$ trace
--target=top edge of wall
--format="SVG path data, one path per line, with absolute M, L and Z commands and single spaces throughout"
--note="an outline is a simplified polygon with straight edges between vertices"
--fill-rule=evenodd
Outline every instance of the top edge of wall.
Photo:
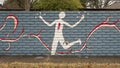
M 81 9 L 79 10 L 64 10 L 67 11 L 120 11 L 120 9 Z M 27 11 L 24 9 L 0 9 L 0 11 Z M 58 11 L 56 10 L 46 10 L 34 9 L 30 9 L 30 11 Z

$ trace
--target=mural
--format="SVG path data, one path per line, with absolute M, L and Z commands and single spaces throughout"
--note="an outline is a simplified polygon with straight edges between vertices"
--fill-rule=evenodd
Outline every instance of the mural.
M 42 16 L 40 16 L 40 20 L 41 18 L 43 22 L 49 26 L 54 26 L 52 25 L 56 24 L 55 29 L 53 43 L 52 44 L 51 55 L 55 55 L 58 44 L 59 41 L 60 43 L 64 49 L 68 49 L 69 48 L 77 43 L 79 43 L 81 46 L 81 40 L 79 39 L 76 41 L 74 41 L 70 43 L 65 40 L 63 34 L 63 28 L 64 24 L 70 27 L 71 28 L 75 27 L 76 26 L 84 19 L 84 15 L 82 15 L 81 19 L 76 23 L 74 25 L 70 25 L 70 24 L 62 20 L 62 18 L 66 17 L 65 16 L 65 13 L 64 12 L 60 12 L 59 17 L 61 19 L 56 20 L 50 24 L 44 20 Z
M 25 37 L 26 38 L 32 38 L 37 39 L 36 41 L 38 40 L 39 41 L 39 45 L 38 47 L 44 46 L 44 48 L 46 48 L 50 53 L 52 55 L 60 54 L 60 55 L 64 54 L 81 53 L 85 49 L 89 49 L 89 51 L 93 49 L 94 51 L 94 48 L 92 47 L 88 47 L 88 45 L 87 44 L 94 34 L 96 32 L 100 29 L 104 27 L 107 28 L 115 28 L 113 29 L 118 31 L 116 32 L 120 32 L 120 30 L 119 23 L 118 23 L 120 19 L 119 18 L 115 21 L 114 22 L 110 22 L 110 18 L 114 18 L 111 16 L 106 16 L 106 19 L 103 21 L 94 25 L 93 26 L 91 29 L 90 28 L 87 34 L 86 32 L 86 36 L 85 38 L 84 36 L 85 40 L 82 39 L 82 35 L 81 37 L 75 37 L 78 39 L 74 41 L 75 40 L 65 40 L 70 38 L 72 37 L 65 38 L 67 37 L 63 35 L 67 34 L 64 31 L 67 29 L 63 28 L 67 26 L 74 30 L 75 26 L 78 30 L 83 30 L 79 28 L 81 27 L 80 26 L 82 22 L 85 22 L 88 15 L 85 14 L 87 13 L 82 13 L 81 12 L 80 17 L 76 17 L 79 18 L 73 22 L 77 22 L 73 24 L 68 23 L 70 22 L 69 21 L 65 21 L 64 19 L 66 15 L 66 13 L 64 12 L 58 12 L 60 13 L 56 15 L 58 15 L 58 19 L 56 19 L 52 22 L 50 24 L 50 21 L 47 22 L 45 17 L 44 19 L 44 15 L 43 17 L 40 11 L 40 15 L 34 16 L 36 17 L 32 19 L 36 19 L 37 16 L 38 21 L 36 22 L 41 23 L 46 26 L 43 26 L 47 28 L 48 28 L 48 32 L 51 27 L 55 28 L 51 31 L 53 31 L 53 36 L 50 38 L 53 40 L 49 40 L 53 43 L 46 43 L 49 42 L 45 40 L 44 37 L 41 37 L 45 34 L 43 34 L 45 29 L 40 28 L 37 32 L 31 33 L 32 31 L 31 29 L 31 32 L 26 32 L 26 24 L 25 26 L 23 22 L 22 25 L 19 20 L 19 16 L 18 18 L 17 15 L 13 14 L 9 14 L 6 16 L 5 16 L 3 24 L 0 27 L 0 31 L 3 31 L 8 23 L 10 23 L 6 20 L 12 19 L 14 25 L 13 26 L 13 30 L 8 30 L 7 35 L 6 33 L 5 37 L 0 37 L 0 41 L 3 42 L 7 43 L 8 45 L 8 47 L 4 49 L 6 52 L 12 50 L 10 49 L 12 45 L 12 43 L 13 43 L 21 41 L 21 39 Z M 61 46 L 62 46 L 63 50 L 57 50 L 59 49 L 58 44 L 59 46 L 59 42 Z M 18 36 L 16 36 L 11 38 L 11 35 L 16 35 L 15 33 L 18 33 L 17 35 Z M 17 32 L 17 30 L 20 30 L 19 33 Z M 40 25 L 35 26 L 38 27 L 42 25 Z M 17 28 L 21 27 L 21 29 L 19 29 Z M 69 31 L 69 33 L 73 33 L 71 32 Z M 82 33 L 80 32 L 78 31 L 78 33 Z M 73 37 L 71 38 L 73 39 L 75 38 Z M 78 45 L 77 47 L 76 49 L 76 45 Z M 25 44 L 23 47 L 26 46 Z M 92 20 L 93 22 L 95 21 L 93 20 Z M 32 26 L 35 24 L 31 25 Z M 25 42 L 28 43 L 30 42 Z M 16 45 L 19 46 L 21 45 Z M 73 17 L 72 19 L 74 19 Z M 23 43 L 25 43 L 24 41 Z M 94 44 L 93 42 L 92 44 Z M 77 27 L 78 26 L 80 27 Z M 104 50 L 104 47 L 103 48 Z M 34 49 L 33 50 L 34 52 Z M 67 51 L 64 51 L 65 50 Z
M 7 34 L 5 38 L 0 38 L 0 41 L 7 42 L 9 46 L 7 49 L 4 50 L 9 50 L 10 48 L 10 43 L 15 42 L 21 38 L 23 34 L 24 30 L 24 26 L 23 28 L 20 34 L 21 35 L 17 35 L 19 36 L 15 38 L 8 38 L 10 34 L 13 34 L 16 30 L 18 26 L 18 19 L 15 15 L 11 14 L 5 17 L 3 25 L 0 26 L 0 31 L 5 28 L 6 24 L 7 24 L 6 20 L 11 18 L 12 19 L 14 20 L 14 28 L 12 32 Z

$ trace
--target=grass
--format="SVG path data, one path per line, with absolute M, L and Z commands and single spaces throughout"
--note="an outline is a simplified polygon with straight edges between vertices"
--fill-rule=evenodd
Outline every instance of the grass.
M 87 58 L 83 56 L 84 57 L 74 56 L 0 56 L 0 68 L 120 68 L 120 56 L 106 57 L 95 57 L 91 56 L 87 57 Z M 41 58 L 42 57 L 44 58 Z
M 53 62 L 49 63 L 51 62 L 47 63 L 48 62 L 44 63 L 25 63 L 17 62 L 13 62 L 11 63 L 2 63 L 0 64 L 0 68 L 120 68 L 120 64 L 116 63 L 103 63 L 105 64 L 99 63 L 51 63 Z

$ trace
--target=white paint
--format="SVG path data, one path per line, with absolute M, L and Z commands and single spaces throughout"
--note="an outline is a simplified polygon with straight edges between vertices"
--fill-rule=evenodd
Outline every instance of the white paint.
M 49 26 L 51 26 L 55 25 L 55 29 L 53 41 L 52 45 L 51 54 L 51 55 L 55 55 L 57 49 L 58 43 L 59 41 L 60 43 L 64 49 L 68 49 L 69 48 L 77 43 L 79 43 L 81 46 L 81 40 L 79 39 L 75 41 L 69 43 L 68 41 L 67 43 L 63 35 L 63 29 L 64 25 L 66 25 L 70 27 L 71 28 L 75 27 L 76 26 L 84 19 L 84 15 L 82 15 L 81 19 L 73 25 L 71 25 L 68 23 L 62 20 L 65 16 L 65 12 L 60 12 L 59 17 L 59 19 L 54 21 L 54 22 L 51 23 L 51 24 L 45 21 L 42 16 L 39 16 L 39 17 L 43 22 Z M 60 27 L 59 26 L 58 24 L 61 24 Z M 59 28 L 58 30 L 58 26 Z

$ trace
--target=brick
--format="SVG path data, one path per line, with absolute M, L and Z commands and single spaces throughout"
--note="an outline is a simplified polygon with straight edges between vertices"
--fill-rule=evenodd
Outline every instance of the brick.
M 110 23 L 117 20 L 120 16 L 120 12 L 118 11 L 85 11 L 87 12 L 81 11 L 66 11 L 66 16 L 63 20 L 66 22 L 67 22 L 72 25 L 78 21 L 83 13 L 84 13 L 85 17 L 85 19 L 79 24 L 75 27 L 74 28 L 70 28 L 69 26 L 64 25 L 63 32 L 63 37 L 64 37 L 66 41 L 71 42 L 76 40 L 79 38 L 81 39 L 82 43 L 79 47 L 74 45 L 80 45 L 78 44 L 74 44 L 72 48 L 75 50 L 79 50 L 83 45 L 90 32 L 96 25 L 102 23 L 100 22 L 104 21 L 107 16 L 112 16 L 114 17 L 110 19 Z M 11 13 L 17 16 L 19 21 L 18 27 L 14 33 L 10 33 L 11 34 L 7 37 L 10 38 L 17 38 L 19 35 L 21 31 L 22 27 L 23 24 L 24 28 L 24 35 L 32 34 L 36 34 L 39 33 L 40 29 L 44 30 L 40 33 L 40 36 L 44 42 L 48 44 L 50 49 L 51 48 L 52 48 L 53 39 L 54 37 L 55 27 L 56 25 L 51 26 L 47 26 L 40 18 L 39 20 L 39 11 L 30 11 L 26 12 L 14 11 L 6 11 L 2 12 L 1 10 L 0 15 L 0 25 L 2 25 L 5 17 Z M 71 54 L 70 55 L 84 55 L 103 56 L 119 56 L 120 54 L 120 45 L 119 41 L 120 39 L 120 35 L 118 31 L 114 28 L 107 27 L 101 28 L 100 28 L 95 31 L 91 36 L 87 42 L 86 41 L 87 46 L 94 47 L 91 49 L 86 51 L 84 47 L 83 51 Z M 9 47 L 7 42 L 0 41 L 0 55 L 42 55 L 50 55 L 50 51 L 47 50 L 44 45 L 42 45 L 40 41 L 37 38 L 33 37 L 28 38 L 27 36 L 25 37 L 20 39 L 13 43 L 11 43 L 11 49 L 8 51 L 3 51 L 3 48 Z M 57 11 L 41 11 L 43 17 L 47 22 L 52 23 L 54 20 L 59 19 L 59 12 Z M 8 32 L 12 32 L 14 28 L 14 24 L 12 19 L 7 19 L 7 24 L 4 29 L 3 28 L 0 32 L 0 38 L 6 38 L 6 36 L 8 33 Z M 65 50 L 60 44 L 58 44 L 57 51 L 59 51 L 64 52 L 69 50 L 70 49 Z M 120 26 L 119 24 L 116 26 Z M 59 37 L 58 39 L 60 39 Z

